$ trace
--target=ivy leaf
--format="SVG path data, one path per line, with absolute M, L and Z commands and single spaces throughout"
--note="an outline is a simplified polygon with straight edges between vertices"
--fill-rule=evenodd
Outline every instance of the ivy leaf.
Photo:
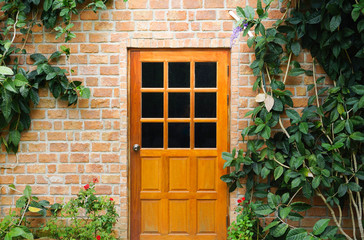
M 44 4 L 43 5 L 44 11 L 48 11 L 52 5 L 52 2 L 54 1 L 50 0 L 44 0 Z
M 340 25 L 341 21 L 341 15 L 337 15 L 331 18 L 333 19 L 330 20 L 330 24 L 329 27 L 331 32 L 335 31 Z
M 272 209 L 267 205 L 262 205 L 258 207 L 257 207 L 255 211 L 256 214 L 263 215 L 268 215 L 272 213 L 273 211 L 274 213 L 274 209 Z
M 265 105 L 266 108 L 268 112 L 270 112 L 274 105 L 274 98 L 272 96 L 268 95 L 267 95 L 264 101 Z
M 276 168 L 274 172 L 274 176 L 275 180 L 279 179 L 280 176 L 281 178 L 281 174 L 282 175 L 284 170 L 282 166 L 280 166 Z
M 8 67 L 4 66 L 0 66 L 0 74 L 5 75 L 13 75 L 14 73 L 12 69 Z
M 294 68 L 290 70 L 288 75 L 291 76 L 298 76 L 305 73 L 305 70 L 301 68 Z
M 298 123 L 296 122 L 300 121 L 301 117 L 300 116 L 295 110 L 289 109 L 285 111 L 287 112 L 286 113 L 288 117 L 292 120 L 293 120 L 292 123 Z
M 50 57 L 49 60 L 56 59 L 58 59 L 61 55 L 62 53 L 59 51 L 54 52 Z
M 32 191 L 30 186 L 28 185 L 27 185 L 24 190 L 23 193 L 24 196 L 29 199 L 31 197 L 31 193 Z
M 308 123 L 306 122 L 301 122 L 299 126 L 299 129 L 302 133 L 307 134 L 308 134 Z
M 299 178 L 297 178 L 293 180 L 291 184 L 291 188 L 295 188 L 299 186 L 301 182 L 301 179 Z
M 264 128 L 264 129 L 261 134 L 261 136 L 265 139 L 269 139 L 271 134 L 271 129 L 267 124 Z
M 364 19 L 363 19 L 359 21 L 357 25 L 357 27 L 360 34 L 364 29 Z
M 307 230 L 300 228 L 294 228 L 296 229 L 291 229 L 288 233 L 286 237 L 286 240 L 304 240 L 307 235 Z
M 320 184 L 321 180 L 321 176 L 318 176 L 314 178 L 312 182 L 312 186 L 314 189 L 318 188 L 318 187 Z
M 275 237 L 279 237 L 283 236 L 288 228 L 288 225 L 286 223 L 282 223 L 279 225 L 273 230 L 272 235 Z
M 338 197 L 342 197 L 343 196 L 347 193 L 347 189 L 348 189 L 346 184 L 341 184 L 338 189 Z
M 279 224 L 281 222 L 279 221 L 272 221 L 271 223 L 266 226 L 263 230 L 263 232 L 264 232 Z
M 22 74 L 20 73 L 16 74 L 15 77 L 14 82 L 15 86 L 20 87 L 26 85 L 28 82 L 27 78 Z
M 338 124 L 335 124 L 334 129 L 334 131 L 333 131 L 335 134 L 340 132 L 344 129 L 345 125 L 345 121 L 343 119 L 342 121 L 336 122 Z
M 17 89 L 16 89 L 14 81 L 12 81 L 12 80 L 8 78 L 8 79 L 3 82 L 3 87 L 9 91 L 16 93 L 17 93 Z
M 314 235 L 318 235 L 322 233 L 323 231 L 324 233 L 324 231 L 328 225 L 330 221 L 329 219 L 322 219 L 318 221 L 317 221 L 313 228 L 313 233 Z
M 250 19 L 250 20 L 254 19 L 255 12 L 253 8 L 250 6 L 246 6 L 244 9 L 244 11 L 246 18 Z
M 307 22 L 309 24 L 316 24 L 320 22 L 321 22 L 322 18 L 321 12 L 319 11 L 317 11 L 313 13 L 308 17 Z
M 300 46 L 299 42 L 295 42 L 291 44 L 291 49 L 294 55 L 298 56 L 301 50 L 301 46 Z
M 284 219 L 288 216 L 292 209 L 291 207 L 284 207 L 286 208 L 281 208 L 279 214 L 282 219 Z
M 21 135 L 19 131 L 17 130 L 13 130 L 9 132 L 9 143 L 13 143 L 15 146 L 19 146 L 18 145 L 20 141 Z
M 291 206 L 293 210 L 298 212 L 305 211 L 311 208 L 311 205 L 308 204 L 303 202 L 295 202 L 291 204 Z
M 348 188 L 352 191 L 356 192 L 360 192 L 362 188 L 356 183 L 354 182 L 349 182 L 348 184 Z
M 358 94 L 362 96 L 363 94 L 364 96 L 364 85 L 355 85 L 351 87 L 351 90 Z
M 37 65 L 41 63 L 47 62 L 47 58 L 44 55 L 37 53 L 33 54 L 29 57 L 36 62 L 33 64 L 36 65 Z
M 364 133 L 360 132 L 355 132 L 351 134 L 350 137 L 352 139 L 357 141 L 364 142 Z

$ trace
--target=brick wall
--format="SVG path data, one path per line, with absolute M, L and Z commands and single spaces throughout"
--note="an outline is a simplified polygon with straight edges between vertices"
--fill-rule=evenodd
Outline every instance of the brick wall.
M 107 4 L 108 9 L 95 14 L 91 11 L 85 11 L 74 17 L 76 38 L 69 44 L 72 54 L 70 61 L 73 70 L 72 79 L 82 81 L 92 92 L 91 99 L 81 99 L 77 106 L 67 108 L 66 102 L 54 100 L 49 91 L 45 89 L 40 90 L 41 99 L 39 105 L 33 108 L 31 115 L 33 120 L 31 130 L 23 134 L 18 157 L 18 166 L 14 169 L 1 170 L 0 184 L 15 184 L 20 190 L 27 184 L 32 186 L 34 194 L 53 202 L 68 198 L 77 193 L 81 184 L 85 184 L 95 177 L 100 179 L 97 189 L 98 193 L 112 196 L 118 204 L 120 218 L 117 228 L 122 239 L 127 239 L 128 213 L 127 160 L 127 48 L 230 48 L 230 36 L 234 22 L 227 12 L 237 6 L 256 6 L 256 0 L 129 0 L 128 4 L 120 0 L 109 0 Z M 255 106 L 254 98 L 256 93 L 251 90 L 254 79 L 249 65 L 254 55 L 245 43 L 247 39 L 242 39 L 231 50 L 231 147 L 244 147 L 240 140 L 240 130 L 247 126 L 249 120 L 244 118 L 245 113 Z M 36 52 L 49 54 L 60 48 L 63 40 L 55 40 L 54 34 L 46 31 L 41 27 L 35 27 L 33 37 L 25 46 L 29 54 Z M 296 96 L 293 103 L 297 107 L 305 106 L 308 94 L 304 85 L 313 81 L 310 77 L 288 78 L 288 87 Z M 308 214 L 301 226 L 308 226 L 313 218 L 321 217 L 327 214 L 326 209 L 317 202 L 318 206 Z M 16 195 L 6 195 L 3 188 L 0 200 L 2 214 L 7 213 L 10 205 L 16 201 Z M 16 156 L 0 153 L 0 163 L 6 165 L 17 162 Z M 296 58 L 306 67 L 310 68 L 311 57 L 308 53 Z M 270 19 L 276 19 L 282 17 L 276 2 L 270 13 Z M 233 210 L 238 196 L 245 193 L 241 191 L 230 194 L 231 211 Z M 28 56 L 20 60 L 21 63 L 32 63 Z M 69 67 L 62 58 L 58 64 Z M 272 24 L 274 20 L 267 20 L 266 25 Z M 324 72 L 318 67 L 319 74 Z

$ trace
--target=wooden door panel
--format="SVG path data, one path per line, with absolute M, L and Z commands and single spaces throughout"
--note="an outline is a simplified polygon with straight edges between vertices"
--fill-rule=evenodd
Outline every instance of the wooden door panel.
M 221 158 L 222 151 L 228 151 L 228 74 L 229 52 L 224 50 L 130 50 L 130 145 L 139 144 L 142 148 L 137 152 L 130 150 L 130 236 L 132 240 L 160 240 L 183 240 L 187 239 L 202 240 L 221 240 L 226 239 L 226 219 L 228 210 L 226 185 L 218 178 L 226 172 L 223 168 L 224 162 Z M 176 83 L 173 79 L 180 79 Z M 179 74 L 174 76 L 174 72 Z

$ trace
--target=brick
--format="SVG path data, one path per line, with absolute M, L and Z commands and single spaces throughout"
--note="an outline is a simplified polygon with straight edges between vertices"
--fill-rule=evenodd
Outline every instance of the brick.
M 69 187 L 67 186 L 51 186 L 50 189 L 50 194 L 53 195 L 64 195 L 69 194 Z
M 183 0 L 183 8 L 192 9 L 197 9 L 202 7 L 202 0 Z
M 167 14 L 167 20 L 173 21 L 178 20 L 186 20 L 187 16 L 187 15 L 186 11 L 168 11 Z
M 48 118 L 53 119 L 64 119 L 67 117 L 67 113 L 66 110 L 55 110 L 49 109 L 47 113 L 48 113 Z
M 119 110 L 113 110 L 106 109 L 102 110 L 102 118 L 104 119 L 111 118 L 118 119 L 120 118 L 120 114 Z
M 82 154 L 75 153 L 71 154 L 70 158 L 70 162 L 75 163 L 85 163 L 89 162 L 89 155 L 87 154 Z
M 207 8 L 223 8 L 224 6 L 224 2 L 226 1 L 216 0 L 205 0 L 204 3 L 204 7 Z M 237 5 L 237 6 L 241 6 L 239 5 L 241 4 Z M 252 5 L 255 6 L 257 5 Z
M 82 127 L 83 123 L 80 121 L 65 121 L 64 124 L 64 129 L 67 130 L 78 130 L 82 129 Z
M 92 143 L 92 151 L 95 152 L 106 152 L 110 151 L 111 145 L 110 143 Z
M 102 154 L 102 162 L 104 163 L 108 163 L 119 162 L 120 160 L 120 158 L 118 154 Z
M 35 183 L 35 179 L 34 175 L 17 175 L 16 178 L 16 183 L 19 184 L 33 184 Z
M 165 9 L 169 8 L 169 0 L 150 0 L 149 4 L 150 6 L 150 8 L 155 9 Z
M 108 183 L 114 184 L 119 183 L 121 182 L 120 175 L 105 175 L 104 177 L 103 175 L 100 182 L 105 184 Z
M 108 40 L 109 35 L 108 34 L 94 33 L 90 33 L 89 36 L 89 41 L 92 43 L 107 42 Z
M 84 119 L 96 119 L 100 118 L 100 110 L 81 110 L 81 118 Z
M 131 11 L 112 11 L 112 19 L 115 20 L 131 20 Z
M 98 21 L 94 23 L 94 29 L 97 31 L 110 31 L 114 29 L 114 23 L 112 22 L 108 22 Z
M 116 31 L 133 31 L 135 28 L 135 23 L 133 22 L 117 22 L 115 27 Z
M 170 25 L 170 30 L 173 31 L 187 31 L 189 26 L 188 23 L 180 22 L 171 22 Z
M 71 146 L 71 151 L 74 152 L 88 152 L 90 149 L 90 144 L 88 143 L 72 143 Z
M 147 4 L 148 0 L 138 0 L 136 1 L 132 1 L 128 2 L 129 8 L 132 9 L 143 9 L 147 8 Z
M 205 11 L 197 11 L 196 14 L 196 20 L 212 20 L 216 19 L 216 11 L 212 10 L 209 10 Z
M 44 143 L 30 143 L 28 146 L 28 151 L 31 152 L 45 152 L 46 150 L 46 146 L 48 146 Z
M 133 14 L 133 19 L 136 20 L 141 20 L 143 21 L 148 20 L 152 20 L 153 18 L 153 11 L 148 10 L 146 11 L 134 11 Z
M 104 172 L 104 168 L 103 165 L 99 164 L 87 164 L 86 167 L 86 172 L 89 173 L 102 173 Z
M 84 11 L 82 11 L 80 15 L 80 19 L 83 20 L 98 20 L 99 16 L 97 15 L 99 14 L 92 11 L 88 10 Z
M 95 90 L 94 88 L 93 95 L 95 97 L 111 97 L 112 95 L 112 89 L 110 88 L 96 88 Z
M 118 66 L 101 66 L 100 69 L 100 74 L 103 75 L 119 75 L 119 71 L 120 67 Z
M 81 44 L 80 47 L 80 52 L 85 53 L 95 53 L 99 52 L 99 46 L 96 44 Z
M 58 167 L 58 173 L 76 173 L 77 171 L 77 165 L 75 164 L 60 164 Z
M 166 22 L 152 22 L 150 25 L 150 30 L 153 31 L 166 31 L 168 30 L 168 26 Z
M 46 171 L 46 166 L 44 165 L 27 165 L 27 173 L 33 173 L 38 174 L 45 173 Z
M 57 162 L 57 155 L 55 154 L 40 154 L 38 155 L 39 159 L 39 162 Z
M 50 151 L 53 152 L 67 152 L 69 149 L 69 147 L 67 143 L 51 143 L 50 146 Z
M 66 175 L 65 178 L 65 183 L 68 184 L 78 184 L 79 182 L 79 178 L 81 178 L 77 175 Z
M 88 130 L 102 129 L 103 127 L 103 123 L 100 121 L 85 121 L 85 129 Z

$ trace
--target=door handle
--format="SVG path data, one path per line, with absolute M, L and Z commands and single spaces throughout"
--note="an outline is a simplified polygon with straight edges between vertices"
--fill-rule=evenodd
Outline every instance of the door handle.
M 140 145 L 136 144 L 134 144 L 133 149 L 136 153 L 137 152 L 140 150 Z

